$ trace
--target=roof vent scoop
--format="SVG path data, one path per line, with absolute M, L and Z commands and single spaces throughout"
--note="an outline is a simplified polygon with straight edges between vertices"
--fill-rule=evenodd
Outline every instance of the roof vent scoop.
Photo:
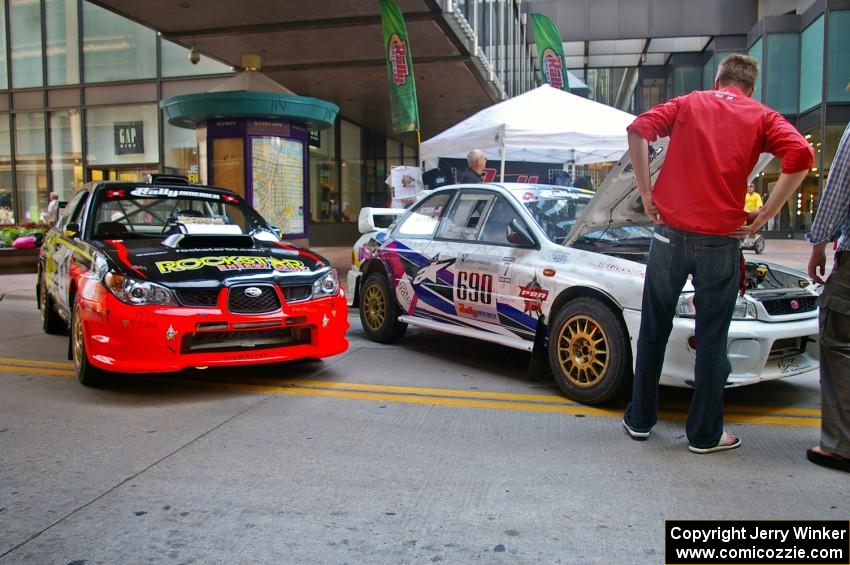
M 160 185 L 185 185 L 187 186 L 191 184 L 186 176 L 163 173 L 148 173 L 145 177 L 145 181 L 147 184 Z
M 217 248 L 244 249 L 252 249 L 256 246 L 252 237 L 248 235 L 210 234 L 173 234 L 162 241 L 162 245 L 176 249 L 194 249 Z

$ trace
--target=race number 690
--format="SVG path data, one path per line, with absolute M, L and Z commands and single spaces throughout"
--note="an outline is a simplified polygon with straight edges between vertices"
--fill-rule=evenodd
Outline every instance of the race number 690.
M 491 304 L 492 298 L 492 293 L 493 279 L 492 275 L 473 272 L 469 272 L 459 271 L 456 277 L 456 296 L 457 300 L 473 302 L 478 302 L 482 304 Z

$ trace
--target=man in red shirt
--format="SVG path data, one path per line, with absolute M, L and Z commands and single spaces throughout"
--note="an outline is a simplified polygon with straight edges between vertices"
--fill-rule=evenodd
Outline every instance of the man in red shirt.
M 622 423 L 632 439 L 646 440 L 657 420 L 658 386 L 667 343 L 681 290 L 691 274 L 694 288 L 696 348 L 694 391 L 686 426 L 690 450 L 698 454 L 737 448 L 742 441 L 723 430 L 723 390 L 731 369 L 727 354 L 727 337 L 739 287 L 740 266 L 739 235 L 756 230 L 776 214 L 804 178 L 813 161 L 812 149 L 799 132 L 776 112 L 751 98 L 758 73 L 758 61 L 748 56 L 730 55 L 720 63 L 713 91 L 695 91 L 659 105 L 639 116 L 628 128 L 629 152 L 645 213 L 656 225 L 647 265 L 632 398 Z M 782 172 L 764 209 L 750 217 L 743 211 L 748 177 L 762 151 L 782 159 Z M 667 135 L 670 139 L 665 161 L 654 187 L 649 180 L 648 142 Z

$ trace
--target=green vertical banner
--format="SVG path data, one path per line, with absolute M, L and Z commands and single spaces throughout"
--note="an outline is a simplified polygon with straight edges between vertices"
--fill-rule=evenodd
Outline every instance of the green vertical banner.
M 394 133 L 401 133 L 419 130 L 419 118 L 417 98 L 413 73 L 412 56 L 405 25 L 402 15 L 394 0 L 380 0 L 382 25 L 390 91 L 390 100 Z
M 542 81 L 555 88 L 570 92 L 561 36 L 559 30 L 553 21 L 543 14 L 531 14 L 532 24 L 542 76 Z

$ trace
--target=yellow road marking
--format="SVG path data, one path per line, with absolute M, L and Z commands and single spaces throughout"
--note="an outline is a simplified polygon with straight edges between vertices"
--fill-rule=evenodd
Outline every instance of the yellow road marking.
M 133 375 L 146 381 L 174 384 L 186 384 L 260 394 L 282 394 L 306 396 L 319 396 L 393 403 L 540 412 L 621 418 L 622 410 L 586 406 L 556 395 L 456 390 L 359 383 L 290 379 L 263 384 L 244 382 L 237 383 L 212 380 L 201 380 Z M 786 407 L 728 406 L 724 419 L 731 423 L 815 427 L 820 425 L 820 409 Z M 74 377 L 71 363 L 0 358 L 0 372 L 32 374 L 67 377 Z M 658 416 L 667 419 L 682 420 L 686 418 L 686 406 L 670 406 L 673 410 L 661 411 Z
M 28 367 L 20 365 L 4 365 L 0 364 L 0 371 L 5 372 L 43 375 L 58 376 L 73 376 L 73 370 L 54 369 L 33 367 Z
M 60 362 L 42 361 L 18 359 L 0 358 L 0 364 L 9 365 L 35 367 L 62 368 L 70 370 L 72 369 L 72 362 Z

